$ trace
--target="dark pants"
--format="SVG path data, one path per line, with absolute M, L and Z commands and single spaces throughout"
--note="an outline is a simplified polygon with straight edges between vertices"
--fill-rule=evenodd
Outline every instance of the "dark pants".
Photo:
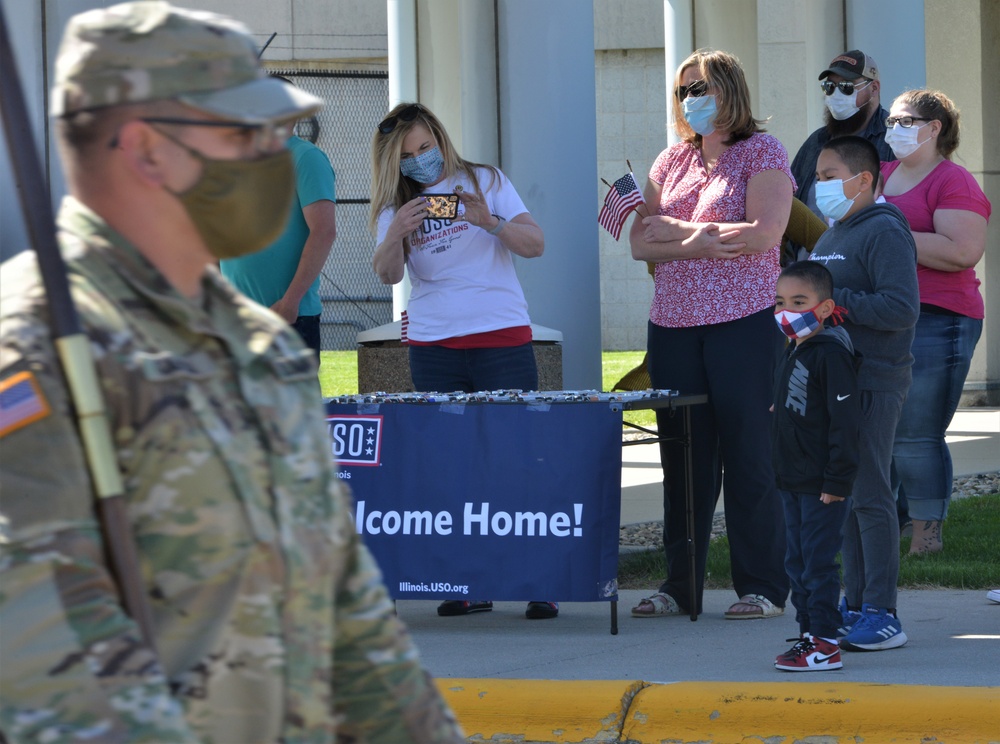
M 795 608 L 800 632 L 831 640 L 837 639 L 837 630 L 842 622 L 839 608 L 840 586 L 839 568 L 836 558 L 843 542 L 843 528 L 850 506 L 849 500 L 823 504 L 817 494 L 779 490 L 784 506 L 787 545 L 785 567 L 791 583 L 791 601 Z
M 701 611 L 705 567 L 713 518 L 721 486 L 725 485 L 725 511 L 734 585 L 737 595 L 761 594 L 779 607 L 785 605 L 789 584 L 784 568 L 785 542 L 783 512 L 771 465 L 770 422 L 771 385 L 776 361 L 781 350 L 781 335 L 774 326 L 773 311 L 769 308 L 737 321 L 689 328 L 664 328 L 648 323 L 649 374 L 654 387 L 708 395 L 709 404 L 691 407 L 697 611 Z M 675 444 L 661 443 L 660 451 L 664 474 L 665 548 L 668 578 L 660 588 L 688 611 L 690 585 L 686 535 L 684 448 Z M 683 432 L 681 414 L 657 411 L 658 432 L 677 437 Z
M 409 346 L 409 359 L 411 376 L 416 392 L 468 392 L 491 391 L 503 389 L 538 390 L 538 376 L 533 347 L 530 342 L 519 346 L 494 348 L 454 349 L 438 346 Z
M 320 326 L 320 315 L 313 316 L 298 316 L 296 320 L 292 325 L 293 329 L 297 331 L 307 346 L 315 352 L 318 362 L 320 359 L 321 343 Z

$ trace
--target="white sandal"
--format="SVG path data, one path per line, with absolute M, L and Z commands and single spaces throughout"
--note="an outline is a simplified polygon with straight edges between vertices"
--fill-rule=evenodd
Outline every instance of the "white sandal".
M 668 615 L 676 615 L 683 614 L 683 612 L 677 603 L 671 596 L 664 593 L 657 593 L 645 598 L 641 599 L 637 605 L 630 610 L 633 617 L 654 617 Z M 642 609 L 647 605 L 652 606 L 652 611 L 646 611 Z
M 784 614 L 784 608 L 776 606 L 772 602 L 762 595 L 758 594 L 749 594 L 743 596 L 725 612 L 725 619 L 758 619 L 776 617 Z M 733 609 L 740 605 L 747 605 L 759 608 L 759 611 L 753 612 L 738 612 Z

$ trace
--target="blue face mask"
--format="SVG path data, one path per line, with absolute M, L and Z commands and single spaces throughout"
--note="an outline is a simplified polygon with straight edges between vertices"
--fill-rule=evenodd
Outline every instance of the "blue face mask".
M 708 136 L 715 131 L 714 125 L 717 114 L 717 107 L 715 96 L 707 94 L 699 97 L 688 96 L 682 102 L 682 110 L 685 119 L 694 132 L 702 136 Z
M 827 218 L 836 221 L 842 219 L 854 204 L 855 199 L 850 199 L 845 196 L 843 185 L 862 174 L 859 173 L 846 180 L 840 179 L 834 179 L 826 181 L 816 181 L 815 186 L 816 205 Z
M 400 170 L 403 175 L 423 184 L 431 184 L 436 182 L 440 179 L 444 164 L 443 154 L 437 146 L 416 156 L 400 160 Z

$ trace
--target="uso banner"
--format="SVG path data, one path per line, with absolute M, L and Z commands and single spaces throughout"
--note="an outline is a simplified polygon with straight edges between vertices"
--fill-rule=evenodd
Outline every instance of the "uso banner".
M 622 417 L 620 407 L 601 403 L 338 403 L 336 398 L 327 404 L 327 421 L 339 477 L 350 486 L 355 499 L 355 527 L 377 559 L 394 599 L 462 598 L 504 600 L 596 601 L 616 599 L 620 492 Z

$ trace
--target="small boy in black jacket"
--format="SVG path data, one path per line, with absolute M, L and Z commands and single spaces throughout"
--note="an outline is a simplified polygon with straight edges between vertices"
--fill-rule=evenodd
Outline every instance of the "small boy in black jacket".
M 845 499 L 850 495 L 857 469 L 860 411 L 857 376 L 860 360 L 845 329 L 823 326 L 827 318 L 839 319 L 833 296 L 833 275 L 820 263 L 802 260 L 783 269 L 776 285 L 775 318 L 780 329 L 792 340 L 776 373 L 773 398 L 772 455 L 776 480 L 784 505 L 787 544 L 785 565 L 792 587 L 791 600 L 796 609 L 801 636 L 792 648 L 775 659 L 775 668 L 787 671 L 817 671 L 842 668 L 837 633 L 842 617 L 838 605 L 840 581 L 836 555 L 841 550 L 842 532 L 849 506 Z

